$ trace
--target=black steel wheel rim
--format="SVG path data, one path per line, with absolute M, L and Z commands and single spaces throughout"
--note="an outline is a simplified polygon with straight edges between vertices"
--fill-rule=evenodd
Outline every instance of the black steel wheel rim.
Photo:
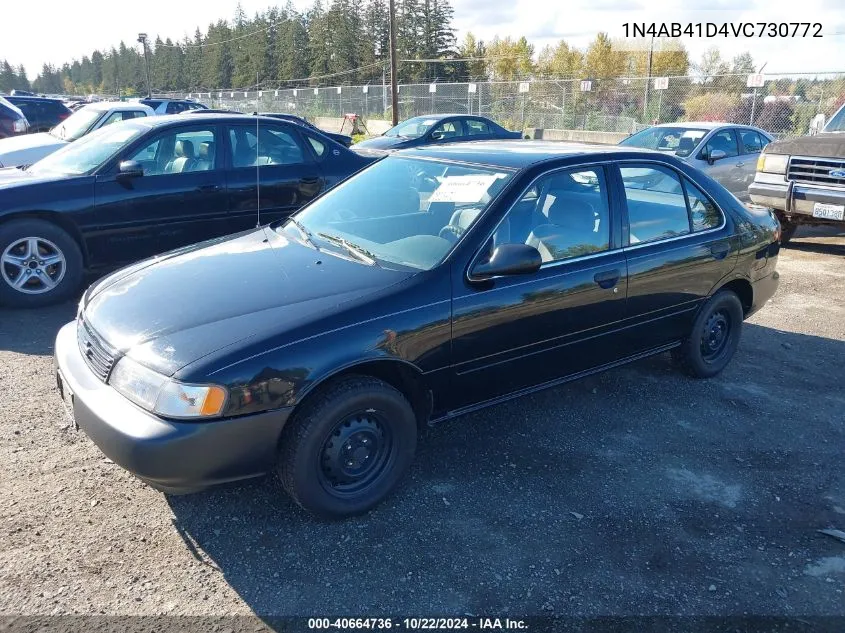
M 701 339 L 701 350 L 702 358 L 706 361 L 711 362 L 719 358 L 727 348 L 731 333 L 732 324 L 729 314 L 723 310 L 716 310 L 708 318 L 705 324 Z
M 347 496 L 359 493 L 372 485 L 381 477 L 392 458 L 393 441 L 388 427 L 380 416 L 374 411 L 363 411 L 347 416 L 336 425 L 323 444 L 319 456 L 318 473 L 322 486 L 331 493 L 338 496 Z

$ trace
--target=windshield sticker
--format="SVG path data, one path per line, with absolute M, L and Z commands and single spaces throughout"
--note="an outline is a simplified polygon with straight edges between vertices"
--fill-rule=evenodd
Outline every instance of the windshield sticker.
M 504 176 L 504 174 L 484 174 L 482 175 L 471 175 L 449 176 L 443 178 L 439 187 L 434 191 L 428 201 L 432 202 L 479 203 L 495 180 Z

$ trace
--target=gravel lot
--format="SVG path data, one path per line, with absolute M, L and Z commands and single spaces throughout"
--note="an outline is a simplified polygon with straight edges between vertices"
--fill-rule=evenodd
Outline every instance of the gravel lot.
M 821 528 L 845 528 L 845 395 L 845 232 L 804 229 L 780 257 L 781 287 L 773 301 L 746 324 L 738 355 L 725 373 L 709 381 L 693 381 L 673 371 L 667 354 L 438 426 L 425 433 L 411 478 L 389 501 L 365 517 L 340 523 L 318 522 L 295 507 L 269 479 L 182 497 L 168 497 L 148 488 L 105 458 L 82 432 L 73 432 L 64 416 L 51 367 L 52 342 L 59 326 L 73 317 L 75 305 L 28 312 L 0 313 L 0 614 L 375 615 L 532 615 L 593 616 L 647 614 L 712 615 L 845 615 L 845 543 L 816 532 Z

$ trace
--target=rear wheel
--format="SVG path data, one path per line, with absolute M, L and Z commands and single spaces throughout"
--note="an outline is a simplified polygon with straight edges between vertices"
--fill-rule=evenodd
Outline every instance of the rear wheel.
M 62 229 L 53 223 L 38 219 L 19 219 L 0 225 L 0 303 L 17 308 L 35 308 L 67 300 L 78 288 L 83 278 L 83 261 L 80 249 L 75 240 Z
M 416 449 L 417 427 L 416 417 L 407 399 L 393 387 L 375 378 L 364 376 L 349 376 L 330 383 L 308 398 L 284 430 L 281 443 L 277 472 L 283 486 L 296 502 L 306 510 L 326 518 L 340 518 L 366 512 L 390 494 L 408 471 Z
M 739 344 L 743 319 L 743 310 L 741 302 L 734 292 L 727 290 L 722 290 L 709 299 L 702 308 L 695 321 L 689 336 L 680 347 L 673 350 L 673 357 L 688 375 L 698 378 L 706 378 L 714 376 L 722 371 L 731 360 Z

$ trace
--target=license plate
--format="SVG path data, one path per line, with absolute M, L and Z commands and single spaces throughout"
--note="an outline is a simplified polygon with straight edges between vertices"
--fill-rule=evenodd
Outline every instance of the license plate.
M 57 371 L 57 384 L 64 406 L 65 413 L 74 429 L 78 428 L 75 420 L 73 403 L 74 395 L 72 391 L 63 377 L 60 371 Z
M 814 203 L 813 213 L 813 217 L 826 219 L 841 220 L 845 217 L 845 205 L 839 205 L 820 203 Z

